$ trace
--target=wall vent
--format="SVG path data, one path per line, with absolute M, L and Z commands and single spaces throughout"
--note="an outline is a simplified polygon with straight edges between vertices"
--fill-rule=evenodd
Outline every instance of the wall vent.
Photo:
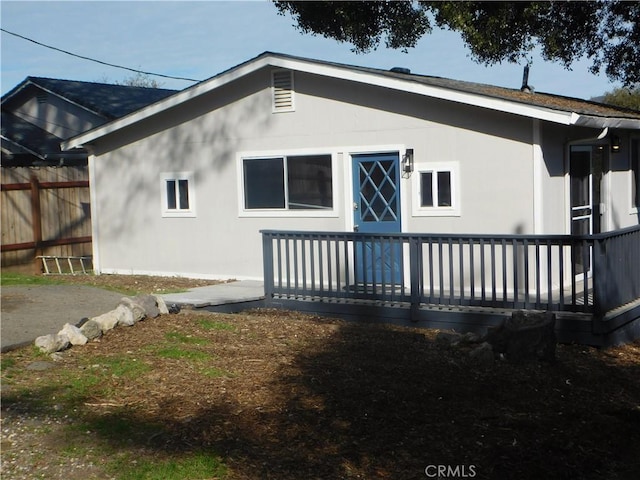
M 272 72 L 272 90 L 273 112 L 288 112 L 294 110 L 294 96 L 293 71 L 289 70 L 276 70 Z

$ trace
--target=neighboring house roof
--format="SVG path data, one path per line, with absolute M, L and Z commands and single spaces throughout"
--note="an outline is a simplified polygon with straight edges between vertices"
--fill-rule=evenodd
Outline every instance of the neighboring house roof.
M 66 161 L 74 157 L 86 159 L 86 151 L 82 150 L 75 151 L 73 155 L 68 153 L 61 154 L 60 143 L 66 138 L 61 138 L 14 114 L 12 110 L 27 98 L 35 96 L 42 92 L 54 95 L 89 112 L 102 124 L 130 113 L 173 94 L 175 90 L 140 87 L 34 77 L 28 77 L 2 97 L 2 116 L 1 120 L 2 158 L 4 165 L 27 165 L 37 162 L 58 162 L 63 156 Z
M 2 97 L 3 104 L 22 91 L 33 85 L 43 90 L 57 95 L 103 117 L 107 120 L 118 118 L 174 94 L 176 90 L 131 86 L 36 77 L 27 77 L 24 81 Z
M 2 143 L 3 153 L 9 153 L 14 155 L 25 154 L 30 154 L 42 160 L 46 160 L 48 153 L 59 151 L 59 147 L 60 139 L 54 135 L 23 119 L 7 111 L 1 111 L 2 137 Z
M 347 65 L 274 53 L 266 52 L 250 60 L 164 99 L 121 118 L 72 138 L 62 144 L 65 149 L 81 146 L 188 101 L 265 67 L 283 68 L 373 85 L 500 111 L 567 125 L 576 125 L 597 128 L 621 128 L 640 129 L 640 112 L 578 99 L 542 93 L 535 93 L 476 83 L 408 73 Z

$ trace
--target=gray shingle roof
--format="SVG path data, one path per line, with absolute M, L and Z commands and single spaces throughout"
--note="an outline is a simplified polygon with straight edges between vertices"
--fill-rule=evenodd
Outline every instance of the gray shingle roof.
M 24 81 L 29 81 L 45 89 L 55 93 L 97 113 L 108 119 L 118 118 L 171 95 L 177 92 L 175 90 L 141 87 L 55 79 L 36 77 L 29 77 Z

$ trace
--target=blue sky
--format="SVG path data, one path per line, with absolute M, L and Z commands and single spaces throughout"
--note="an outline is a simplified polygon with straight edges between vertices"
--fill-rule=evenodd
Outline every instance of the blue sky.
M 275 7 L 268 1 L 197 1 L 193 2 L 149 1 L 23 1 L 15 2 L 2 0 L 0 4 L 2 28 L 73 53 L 111 63 L 151 72 L 203 80 L 267 51 L 282 53 L 350 64 L 386 69 L 397 66 L 408 67 L 415 73 L 517 88 L 521 86 L 523 65 L 504 64 L 488 67 L 473 62 L 457 33 L 435 31 L 421 40 L 417 47 L 405 53 L 380 47 L 377 51 L 363 55 L 352 54 L 350 45 L 319 37 L 304 35 L 294 28 L 292 18 L 278 15 Z M 77 58 L 36 45 L 2 32 L 1 37 L 1 89 L 4 94 L 28 76 L 36 76 L 88 81 L 121 81 L 135 74 Z M 582 98 L 598 96 L 617 87 L 603 75 L 595 76 L 588 72 L 589 61 L 584 60 L 574 64 L 573 71 L 568 71 L 558 64 L 545 62 L 538 56 L 534 56 L 529 82 L 538 91 Z M 188 82 L 157 78 L 164 88 L 183 89 L 193 84 Z

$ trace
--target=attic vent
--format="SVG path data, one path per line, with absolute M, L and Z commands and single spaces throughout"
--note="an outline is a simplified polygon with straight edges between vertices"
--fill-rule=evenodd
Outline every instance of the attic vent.
M 293 71 L 289 70 L 276 70 L 272 72 L 273 112 L 285 112 L 294 110 L 294 96 L 293 75 Z
M 37 94 L 36 98 L 38 103 L 41 104 L 47 103 L 48 95 L 46 92 L 41 92 Z

